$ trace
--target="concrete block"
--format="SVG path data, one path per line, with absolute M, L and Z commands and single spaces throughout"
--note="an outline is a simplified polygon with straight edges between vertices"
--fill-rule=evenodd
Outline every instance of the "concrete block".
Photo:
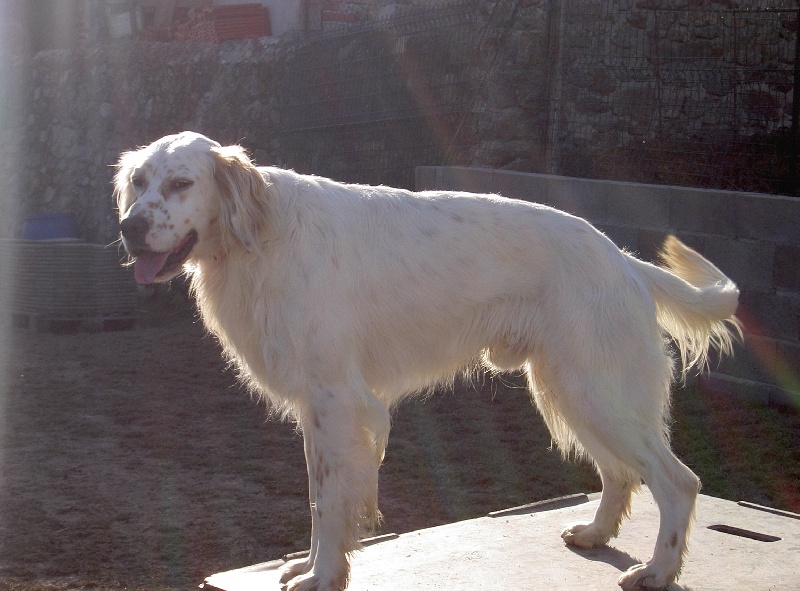
M 638 239 L 639 231 L 636 227 L 619 225 L 607 223 L 600 223 L 595 226 L 619 247 L 638 254 Z
M 676 230 L 736 236 L 736 193 L 728 191 L 717 191 L 678 187 L 673 187 L 670 203 L 670 226 Z
M 775 287 L 778 289 L 790 290 L 796 293 L 800 293 L 800 245 L 784 245 L 780 244 L 775 247 L 774 267 L 773 278 Z
M 426 166 L 419 166 L 415 168 L 415 190 L 420 191 L 432 190 L 436 189 L 436 180 L 438 167 Z
M 708 236 L 704 234 L 692 233 L 684 231 L 674 231 L 673 234 L 686 245 L 704 255 L 706 254 L 706 240 Z
M 440 189 L 463 191 L 475 193 L 493 193 L 493 177 L 494 171 L 491 169 L 487 169 L 463 167 L 443 167 L 439 169 L 441 175 L 436 179 Z
M 800 394 L 796 391 L 787 390 L 777 385 L 767 384 L 746 379 L 734 377 L 716 372 L 712 372 L 700 378 L 699 387 L 703 390 L 711 390 L 730 398 L 734 397 L 764 405 L 780 408 L 786 408 L 797 409 L 800 405 Z
M 789 401 L 794 400 L 796 409 L 800 398 L 800 376 L 797 369 L 800 365 L 800 344 L 792 342 L 764 337 L 747 335 L 744 346 L 737 346 L 735 356 L 721 361 L 718 365 L 713 363 L 710 365 L 717 375 L 728 376 L 737 380 L 747 380 L 749 388 L 765 397 L 762 402 L 785 407 Z
M 722 236 L 707 236 L 704 255 L 708 258 L 743 289 L 763 291 L 770 291 L 773 287 L 773 279 L 775 248 L 774 243 L 744 239 L 738 239 Z
M 383 536 L 352 556 L 353 570 L 349 590 L 404 591 L 429 588 L 464 591 L 505 589 L 563 591 L 605 591 L 616 588 L 614 583 L 620 574 L 650 552 L 659 527 L 659 509 L 646 487 L 643 494 L 634 495 L 631 519 L 624 523 L 621 535 L 611 545 L 585 551 L 567 547 L 558 535 L 566 524 L 590 521 L 598 509 L 600 495 L 587 495 L 587 502 L 564 505 L 533 505 L 527 513 L 523 510 L 483 517 L 397 535 Z M 679 583 L 669 587 L 680 589 L 745 589 L 749 591 L 791 589 L 800 578 L 800 565 L 795 557 L 800 541 L 800 521 L 795 514 L 748 503 L 738 503 L 699 494 L 696 519 Z M 207 591 L 237 591 L 280 589 L 279 579 L 287 558 L 211 575 L 201 587 Z
M 770 241 L 786 245 L 800 246 L 800 199 L 779 196 L 742 193 L 736 196 L 737 212 L 737 233 L 739 237 Z
M 776 356 L 774 365 L 772 369 L 777 383 L 782 389 L 788 392 L 793 392 L 795 396 L 800 397 L 800 343 L 796 342 L 780 341 L 776 345 Z
M 567 179 L 567 183 L 559 177 L 548 177 L 548 196 L 550 205 L 571 214 L 596 222 L 608 219 L 609 183 L 585 179 Z
M 671 187 L 628 183 L 616 183 L 609 190 L 608 219 L 620 224 L 626 224 L 654 228 L 668 228 L 670 223 L 670 191 Z
M 660 262 L 659 254 L 662 248 L 667 232 L 660 230 L 640 229 L 638 232 L 637 242 L 638 246 L 638 254 L 641 259 L 652 262 Z
M 548 196 L 549 184 L 547 175 L 536 175 L 511 171 L 498 171 L 493 175 L 492 182 L 492 192 L 511 198 L 518 199 L 534 203 L 544 204 L 548 204 Z
M 760 292 L 743 290 L 740 297 L 738 315 L 745 325 L 745 331 L 752 335 L 767 336 L 794 342 L 800 342 L 800 304 L 797 297 L 792 294 Z
M 751 334 L 747 334 L 743 343 L 737 343 L 734 348 L 734 354 L 730 356 L 720 356 L 715 350 L 710 357 L 709 367 L 713 371 L 726 375 L 759 383 L 774 385 L 775 381 L 769 370 L 765 360 L 774 358 L 776 354 L 776 340 L 769 338 Z

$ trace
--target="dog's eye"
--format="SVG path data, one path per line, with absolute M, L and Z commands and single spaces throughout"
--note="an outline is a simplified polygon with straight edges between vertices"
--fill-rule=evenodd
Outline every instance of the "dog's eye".
M 193 185 L 193 181 L 188 179 L 176 179 L 170 184 L 170 188 L 172 192 L 183 190 L 188 188 Z

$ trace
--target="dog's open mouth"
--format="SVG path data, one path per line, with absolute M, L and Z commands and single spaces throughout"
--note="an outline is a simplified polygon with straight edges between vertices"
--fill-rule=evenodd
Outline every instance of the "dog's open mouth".
M 135 253 L 134 272 L 135 280 L 140 284 L 150 284 L 174 272 L 181 267 L 188 257 L 197 240 L 197 234 L 196 230 L 191 230 L 174 249 L 168 252 L 139 251 Z

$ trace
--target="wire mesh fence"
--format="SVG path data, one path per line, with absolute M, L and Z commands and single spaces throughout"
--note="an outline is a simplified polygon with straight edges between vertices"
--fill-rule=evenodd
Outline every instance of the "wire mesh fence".
M 413 167 L 428 164 L 475 164 L 576 176 L 768 192 L 798 195 L 797 157 L 798 153 L 798 0 L 502 0 L 492 3 L 473 1 L 407 12 L 402 17 L 348 28 L 291 44 L 284 55 L 282 108 L 287 162 L 296 168 L 351 181 L 413 186 Z
M 592 10 L 567 1 L 560 20 L 562 44 L 556 83 L 558 90 L 552 134 L 553 168 L 562 174 L 732 189 L 793 193 L 797 192 L 797 113 L 793 103 L 797 72 L 797 1 L 723 3 L 645 0 L 637 3 L 618 0 L 595 5 Z
M 422 164 L 438 164 L 451 158 L 458 146 L 453 145 L 452 138 L 464 111 L 464 97 L 468 96 L 469 55 L 462 50 L 469 47 L 479 15 L 473 3 L 412 13 L 412 15 L 330 33 L 320 38 L 303 40 L 288 48 L 285 58 L 282 105 L 284 136 L 288 162 L 295 167 L 346 180 L 413 186 L 413 167 Z

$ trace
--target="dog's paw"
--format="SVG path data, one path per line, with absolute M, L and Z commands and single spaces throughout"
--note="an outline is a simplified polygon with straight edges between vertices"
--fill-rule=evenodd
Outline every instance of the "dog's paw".
M 618 580 L 618 585 L 625 591 L 655 591 L 665 589 L 676 576 L 661 572 L 657 572 L 655 568 L 649 564 L 639 564 L 633 566 L 624 573 Z
M 306 574 L 301 574 L 291 579 L 286 586 L 287 591 L 328 591 L 320 586 L 320 578 L 310 573 L 304 573 Z
M 311 572 L 300 575 L 292 579 L 286 586 L 286 591 L 344 591 L 347 586 L 347 577 L 338 577 L 331 579 L 323 578 Z
M 584 523 L 582 524 L 576 524 L 569 527 L 562 532 L 561 536 L 565 543 L 583 549 L 589 549 L 606 545 L 611 537 L 607 532 L 602 531 L 592 523 Z
M 300 559 L 289 563 L 283 567 L 279 581 L 282 585 L 286 585 L 293 579 L 307 572 L 311 569 L 312 565 L 309 560 Z

